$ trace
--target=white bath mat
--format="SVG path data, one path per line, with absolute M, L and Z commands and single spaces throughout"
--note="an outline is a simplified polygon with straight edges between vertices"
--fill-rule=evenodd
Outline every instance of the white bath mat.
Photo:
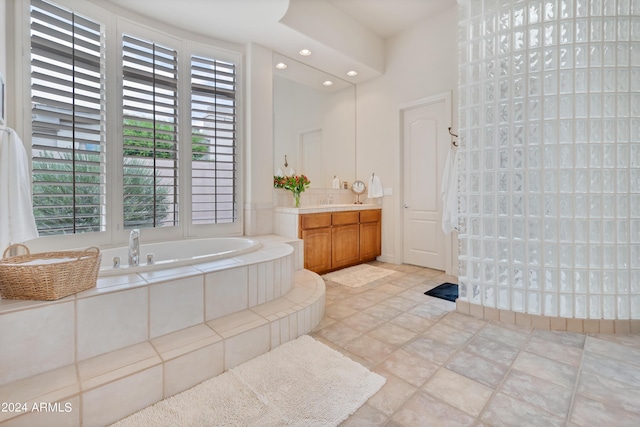
M 112 427 L 167 426 L 252 426 L 256 427 L 277 426 L 337 426 L 352 414 L 382 387 L 386 380 L 381 376 L 306 335 L 284 344 L 265 354 L 251 360 L 179 394 L 159 402 L 116 423 Z
M 324 279 L 350 287 L 359 287 L 379 279 L 395 273 L 395 271 L 365 264 L 362 264 L 347 268 L 323 275 Z

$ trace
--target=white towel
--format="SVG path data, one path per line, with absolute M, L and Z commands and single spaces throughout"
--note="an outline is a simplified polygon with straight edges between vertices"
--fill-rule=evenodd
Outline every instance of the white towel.
M 378 176 L 374 174 L 369 180 L 368 197 L 369 199 L 383 197 L 384 193 L 381 181 Z
M 340 180 L 335 175 L 332 184 L 332 188 L 335 189 L 339 189 L 340 187 Z
M 22 242 L 39 237 L 33 213 L 31 194 L 30 175 L 27 155 L 22 142 L 14 130 L 0 126 L 0 255 L 9 244 Z
M 446 235 L 455 230 L 459 230 L 458 203 L 458 184 L 457 149 L 451 148 L 448 153 L 442 180 L 441 193 L 443 206 L 442 213 L 442 228 Z

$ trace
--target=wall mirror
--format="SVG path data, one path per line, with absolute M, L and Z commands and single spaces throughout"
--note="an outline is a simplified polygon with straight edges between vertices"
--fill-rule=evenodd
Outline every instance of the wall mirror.
M 274 115 L 274 175 L 279 171 L 286 175 L 293 171 L 298 174 L 305 174 L 311 181 L 310 189 L 332 188 L 334 178 L 351 183 L 355 178 L 356 157 L 355 140 L 355 85 L 339 78 L 274 52 L 273 59 L 274 72 L 273 83 Z M 331 86 L 324 82 L 332 82 Z

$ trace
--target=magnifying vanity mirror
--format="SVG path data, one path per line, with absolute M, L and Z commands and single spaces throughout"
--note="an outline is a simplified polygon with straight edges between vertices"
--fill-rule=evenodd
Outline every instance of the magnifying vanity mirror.
M 355 194 L 357 195 L 357 199 L 356 204 L 363 204 L 360 200 L 360 195 L 364 193 L 366 190 L 366 186 L 363 181 L 357 180 L 355 181 L 354 181 L 351 187 L 351 191 Z
M 275 52 L 273 58 L 274 73 L 273 82 L 274 116 L 274 175 L 281 171 L 286 176 L 293 172 L 306 175 L 311 182 L 310 188 L 324 189 L 333 187 L 334 180 L 352 182 L 355 178 L 356 153 L 355 144 L 355 85 Z

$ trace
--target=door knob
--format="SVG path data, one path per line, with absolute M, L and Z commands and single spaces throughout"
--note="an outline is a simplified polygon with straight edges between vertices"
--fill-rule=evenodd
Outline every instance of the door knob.
M 408 204 L 404 204 L 404 208 L 406 209 L 410 207 L 409 206 Z

